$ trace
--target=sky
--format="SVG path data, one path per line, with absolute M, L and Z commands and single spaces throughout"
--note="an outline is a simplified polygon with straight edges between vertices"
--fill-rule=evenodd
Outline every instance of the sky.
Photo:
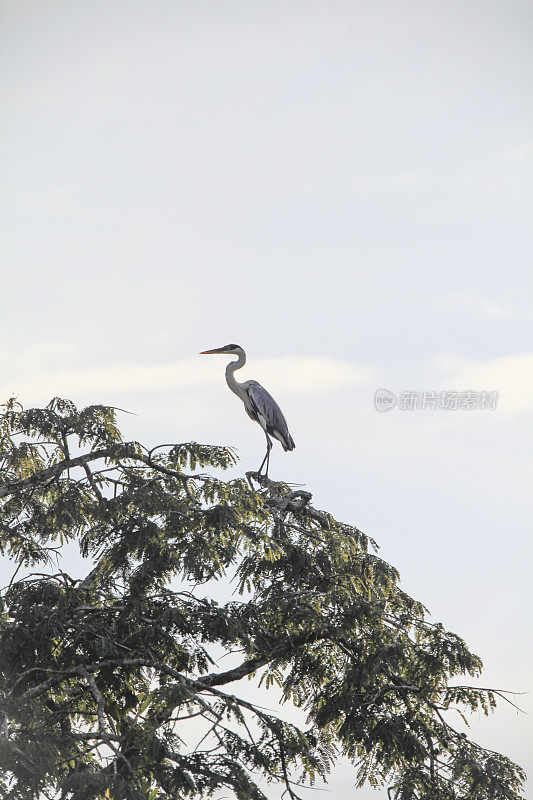
M 25 406 L 44 405 L 56 394 L 80 404 L 105 403 L 132 411 L 121 420 L 126 436 L 148 443 L 191 440 L 234 445 L 242 459 L 234 475 L 260 466 L 265 439 L 224 383 L 225 358 L 198 356 L 199 351 L 237 341 L 249 354 L 242 376 L 262 382 L 281 404 L 297 447 L 293 453 L 272 452 L 271 476 L 306 486 L 315 504 L 377 539 L 381 556 L 399 568 L 404 588 L 428 606 L 434 619 L 460 634 L 485 663 L 481 685 L 515 690 L 526 716 L 504 706 L 489 720 L 473 718 L 470 736 L 487 747 L 503 751 L 530 772 L 533 765 L 531 612 L 533 375 L 533 102 L 533 7 L 528 0 L 319 0 L 277 2 L 146 0 L 0 0 L 0 99 L 1 241 L 0 403 L 14 393 Z M 439 408 L 443 392 L 498 392 L 494 409 Z M 344 762 L 333 772 L 327 796 L 337 800 L 351 796 L 354 774 Z M 376 390 L 393 392 L 397 405 L 386 413 L 375 408 Z M 380 800 L 386 793 L 363 790 L 352 795 L 362 800 Z M 421 409 L 404 408 L 415 391 Z

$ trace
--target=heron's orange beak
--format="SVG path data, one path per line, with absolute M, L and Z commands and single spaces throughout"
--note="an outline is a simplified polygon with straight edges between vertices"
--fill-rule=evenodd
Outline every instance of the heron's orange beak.
M 221 349 L 215 349 L 203 351 L 202 351 L 198 354 L 218 354 L 222 352 L 223 352 L 223 348 Z

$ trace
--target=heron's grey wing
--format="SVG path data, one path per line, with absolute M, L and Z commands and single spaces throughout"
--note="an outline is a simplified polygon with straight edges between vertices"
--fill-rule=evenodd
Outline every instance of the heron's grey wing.
M 267 432 L 279 440 L 285 449 L 290 450 L 294 449 L 294 443 L 288 429 L 287 423 L 279 406 L 267 390 L 258 383 L 254 381 L 250 381 L 246 391 L 253 411 L 256 419 Z

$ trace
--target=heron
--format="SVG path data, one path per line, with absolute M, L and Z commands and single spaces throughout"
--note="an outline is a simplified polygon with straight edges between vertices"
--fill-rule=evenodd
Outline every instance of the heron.
M 253 379 L 240 383 L 234 378 L 234 373 L 246 364 L 246 353 L 241 346 L 234 344 L 229 344 L 219 348 L 203 351 L 199 354 L 220 354 L 237 356 L 237 361 L 231 361 L 227 364 L 225 373 L 228 386 L 243 402 L 246 412 L 250 418 L 261 426 L 266 436 L 267 446 L 266 454 L 258 471 L 259 476 L 266 462 L 265 476 L 268 476 L 270 452 L 273 445 L 270 435 L 278 440 L 285 451 L 292 451 L 295 447 L 294 441 L 289 432 L 286 420 L 279 406 L 266 389 Z

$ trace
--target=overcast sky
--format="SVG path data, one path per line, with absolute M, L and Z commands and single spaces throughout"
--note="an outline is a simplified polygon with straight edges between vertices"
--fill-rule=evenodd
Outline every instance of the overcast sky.
M 238 472 L 260 465 L 265 439 L 224 384 L 225 358 L 197 356 L 198 351 L 238 341 L 249 353 L 244 377 L 263 382 L 282 405 L 297 447 L 290 455 L 276 447 L 271 460 L 272 476 L 307 485 L 317 504 L 379 540 L 382 556 L 400 569 L 404 588 L 429 607 L 434 618 L 461 635 L 486 663 L 481 685 L 532 692 L 531 570 L 533 370 L 532 214 L 533 210 L 533 6 L 529 0 L 447 0 L 236 2 L 160 0 L 3 0 L 0 38 L 2 314 L 0 320 L 0 403 L 14 392 L 25 405 L 44 405 L 56 394 L 83 404 L 104 402 L 136 412 L 123 420 L 127 436 L 147 442 L 195 440 L 236 445 L 242 460 Z M 374 392 L 380 387 L 393 391 L 498 391 L 496 410 L 374 410 Z M 490 721 L 473 720 L 472 738 L 532 767 L 532 720 L 503 707 Z M 343 764 L 331 777 L 331 800 L 347 798 L 353 776 Z M 366 790 L 355 795 L 363 800 L 386 796 Z M 522 708 L 533 710 L 531 694 L 519 698 Z

